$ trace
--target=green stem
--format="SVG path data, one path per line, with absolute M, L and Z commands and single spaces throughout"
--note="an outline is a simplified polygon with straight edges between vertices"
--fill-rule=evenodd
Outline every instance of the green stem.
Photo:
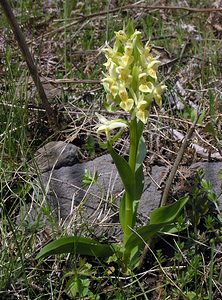
M 132 170 L 133 174 L 135 174 L 136 161 L 137 153 L 138 144 L 137 129 L 137 123 L 136 118 L 135 118 L 131 120 L 130 125 L 130 147 L 129 160 L 129 164 Z
M 143 124 L 138 124 L 136 118 L 135 118 L 131 120 L 130 125 L 130 145 L 129 158 L 129 162 L 128 162 L 131 169 L 134 177 L 135 177 L 137 159 L 138 149 L 139 142 L 143 131 Z M 136 213 L 134 210 L 134 204 L 135 198 L 135 194 L 133 195 L 126 193 L 125 198 L 126 196 L 125 203 L 125 214 L 126 218 L 124 226 L 124 246 L 128 240 L 128 239 L 131 234 L 131 230 L 134 226 L 133 222 L 134 218 L 134 214 Z M 127 272 L 127 268 L 129 260 L 129 254 L 125 252 L 124 251 L 123 258 L 123 267 L 125 272 Z
M 124 237 L 124 243 L 125 245 L 131 233 L 131 231 L 130 227 L 132 227 L 133 213 L 133 199 L 131 194 L 130 196 L 127 192 L 125 196 L 126 197 L 125 204 L 125 214 Z
M 137 123 L 136 118 L 135 118 L 131 120 L 130 125 L 130 142 L 129 161 L 129 165 L 132 171 L 134 177 L 135 175 L 136 161 L 138 144 L 137 139 Z M 126 192 L 125 210 L 125 214 L 126 218 L 125 222 L 124 239 L 124 244 L 126 243 L 131 233 L 131 231 L 130 227 L 133 227 L 133 207 L 134 195 L 130 195 L 130 194 Z

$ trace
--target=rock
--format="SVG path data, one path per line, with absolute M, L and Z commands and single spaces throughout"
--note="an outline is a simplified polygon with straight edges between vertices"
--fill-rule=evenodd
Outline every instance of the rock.
M 34 159 L 33 164 L 37 166 L 40 172 L 45 172 L 53 169 L 57 169 L 63 166 L 68 166 L 73 165 L 76 161 L 77 163 L 77 155 L 78 149 L 75 145 L 66 143 L 61 141 L 56 142 L 52 141 L 54 142 L 50 142 L 38 150 L 37 151 Z
M 222 211 L 222 180 L 220 179 L 219 178 L 219 173 L 222 169 L 222 162 L 218 161 L 220 162 L 201 162 L 195 163 L 191 165 L 191 169 L 203 169 L 205 173 L 205 179 L 210 182 L 212 186 L 212 190 L 215 192 L 218 197 L 218 202 L 220 211 Z
M 112 227 L 112 234 L 120 229 L 118 226 L 114 226 L 110 223 L 119 223 L 118 210 L 119 204 L 123 191 L 123 187 L 115 166 L 110 155 L 104 155 L 88 162 L 80 163 L 75 163 L 78 150 L 75 146 L 61 142 L 51 142 L 38 151 L 36 162 L 41 172 L 40 176 L 35 179 L 35 186 L 33 194 L 33 200 L 39 198 L 41 202 L 39 206 L 49 204 L 55 217 L 59 223 L 71 224 L 76 228 L 81 228 L 82 224 L 90 231 L 97 234 L 104 234 L 104 228 L 108 228 L 108 235 L 110 235 L 109 227 Z M 154 208 L 158 207 L 161 197 L 161 191 L 158 186 L 166 172 L 166 168 L 159 166 L 153 166 L 150 174 L 145 174 L 145 182 L 144 191 L 139 206 L 138 212 L 139 216 L 138 221 L 145 224 L 150 213 Z M 219 195 L 221 194 L 221 183 L 217 177 L 218 172 L 222 169 L 222 163 L 217 162 L 213 163 L 202 162 L 191 165 L 191 169 L 203 168 L 206 172 L 206 179 L 212 183 L 214 191 Z M 94 184 L 87 186 L 83 186 L 83 178 L 86 169 L 92 177 L 98 177 Z M 39 208 L 34 207 L 29 210 L 33 220 L 33 211 L 38 212 Z M 222 200 L 220 195 L 220 209 L 222 209 Z
M 43 173 L 41 177 L 43 186 L 48 186 L 48 201 L 55 212 L 59 213 L 59 217 L 63 219 L 63 220 L 74 213 L 75 214 L 79 207 L 86 211 L 85 216 L 91 222 L 93 218 L 97 217 L 99 221 L 103 220 L 108 217 L 107 213 L 110 208 L 113 214 L 119 204 L 118 202 L 123 191 L 123 186 L 118 174 L 115 166 L 110 155 L 104 155 L 91 161 L 84 163 L 79 163 L 72 166 L 62 167 L 52 172 L 50 171 Z M 145 189 L 141 201 L 139 209 L 140 213 L 146 216 L 156 207 L 159 205 L 161 194 L 154 182 L 154 181 L 159 182 L 164 173 L 165 168 L 161 167 L 155 166 L 152 171 L 153 182 L 150 177 L 146 176 L 145 181 Z M 98 177 L 96 183 L 84 188 L 82 180 L 86 169 L 93 176 L 95 176 L 97 171 Z
M 107 203 L 111 204 L 113 196 L 111 195 L 116 195 L 122 191 L 122 187 L 115 168 L 109 155 L 105 155 L 95 159 L 95 160 L 84 163 L 78 163 L 71 166 L 62 167 L 52 171 L 44 172 L 41 176 L 41 183 L 45 188 L 48 184 L 48 189 L 47 193 L 49 202 L 51 206 L 57 214 L 59 213 L 58 217 L 62 218 L 63 220 L 77 211 L 79 207 L 84 210 L 86 210 L 86 215 L 88 219 L 96 210 L 103 210 L 103 206 L 107 206 Z M 92 177 L 96 175 L 96 171 L 98 175 L 97 183 L 84 187 L 83 184 L 83 177 L 86 169 Z M 100 212 L 100 220 L 104 214 Z

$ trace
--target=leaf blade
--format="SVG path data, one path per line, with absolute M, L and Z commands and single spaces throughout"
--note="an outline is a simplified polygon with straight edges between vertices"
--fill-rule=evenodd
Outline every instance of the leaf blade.
M 48 256 L 51 255 L 57 254 L 74 253 L 89 256 L 104 257 L 102 258 L 108 257 L 114 254 L 114 248 L 110 245 L 102 244 L 94 240 L 82 237 L 77 236 L 73 236 L 71 237 L 64 237 L 57 240 L 51 242 L 41 249 L 36 258 L 37 259 L 43 258 Z
M 135 193 L 135 177 L 127 161 L 121 156 L 109 145 L 108 144 L 108 149 L 117 168 L 119 174 L 123 183 L 126 193 L 127 193 L 132 196 L 132 199 L 134 199 Z
M 161 223 L 164 224 L 168 224 L 174 221 L 177 217 L 183 208 L 186 204 L 188 202 L 189 198 L 190 197 L 187 196 L 183 197 L 174 203 L 169 205 L 163 206 L 156 209 L 151 213 L 150 218 L 150 224 L 157 224 Z

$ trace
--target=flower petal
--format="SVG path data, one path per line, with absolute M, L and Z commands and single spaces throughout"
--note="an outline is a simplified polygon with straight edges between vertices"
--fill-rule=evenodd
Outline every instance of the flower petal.
M 120 102 L 120 107 L 127 112 L 130 112 L 134 105 L 134 100 L 130 98 L 127 98 L 129 99 Z
M 140 101 L 137 107 L 137 110 L 136 114 L 137 118 L 143 122 L 145 124 L 147 122 L 149 110 L 148 107 L 149 106 L 147 102 L 145 101 Z
M 109 130 L 112 130 L 118 128 L 127 128 L 128 127 L 126 123 L 125 122 L 116 120 L 117 121 L 112 121 L 114 122 L 110 123 L 109 128 Z
M 115 32 L 116 38 L 118 40 L 122 42 L 124 42 L 128 39 L 126 34 L 124 30 L 119 30 L 121 31 Z
M 103 124 L 107 124 L 109 120 L 107 119 L 103 116 L 96 112 L 95 115 L 96 113 L 97 118 L 98 118 L 100 123 Z
M 147 84 L 142 84 L 139 86 L 139 90 L 144 93 L 152 93 L 153 89 L 153 84 L 150 82 L 145 83 Z
M 161 95 L 162 93 L 166 88 L 166 86 L 164 85 L 158 84 L 160 85 L 157 85 L 154 89 L 153 93 L 153 97 L 155 100 L 155 101 L 160 108 L 162 105 L 162 99 Z

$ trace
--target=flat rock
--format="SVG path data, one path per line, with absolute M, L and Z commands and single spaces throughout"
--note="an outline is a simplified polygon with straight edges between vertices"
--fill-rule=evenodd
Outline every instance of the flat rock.
M 48 143 L 37 151 L 34 158 L 33 162 L 34 163 L 32 164 L 37 166 L 40 172 L 45 172 L 51 170 L 60 168 L 64 166 L 69 166 L 74 164 L 77 160 L 77 155 L 78 149 L 75 145 L 66 143 L 62 141 L 58 141 L 58 142 L 53 141 Z
M 115 166 L 110 155 L 104 155 L 91 161 L 84 163 L 78 163 L 72 166 L 62 167 L 52 171 L 45 172 L 41 175 L 42 185 L 48 188 L 47 194 L 49 203 L 55 212 L 59 212 L 61 218 L 65 219 L 65 218 L 73 213 L 80 206 L 84 206 L 88 219 L 94 214 L 95 216 L 95 211 L 99 211 L 99 219 L 101 220 L 106 216 L 108 207 L 118 207 L 118 201 L 123 192 L 123 186 L 118 174 Z M 152 170 L 152 178 L 147 176 L 145 178 L 145 189 L 141 201 L 139 211 L 144 215 L 148 216 L 153 209 L 159 205 L 161 193 L 154 182 L 159 182 L 164 173 L 165 168 L 156 166 Z M 86 169 L 90 173 L 92 177 L 98 177 L 94 184 L 84 187 L 83 182 L 83 177 Z
M 110 228 L 112 223 L 118 223 L 118 211 L 119 203 L 123 191 L 123 187 L 115 166 L 110 155 L 107 154 L 90 161 L 82 163 L 75 163 L 78 150 L 75 146 L 61 142 L 51 142 L 38 151 L 36 162 L 41 173 L 35 180 L 35 186 L 33 194 L 33 199 L 40 199 L 41 205 L 48 203 L 59 223 L 74 224 L 75 228 L 80 228 L 83 224 L 91 231 L 96 228 L 98 234 L 100 226 L 103 233 L 105 227 Z M 151 211 L 158 206 L 161 198 L 161 191 L 158 187 L 166 171 L 166 167 L 157 166 L 153 166 L 150 174 L 145 174 L 145 182 L 144 191 L 140 203 L 138 211 L 139 215 L 138 222 L 145 223 Z M 207 161 L 191 165 L 192 169 L 203 168 L 206 173 L 206 179 L 210 181 L 216 194 L 219 196 L 220 204 L 220 209 L 222 209 L 221 189 L 221 183 L 218 179 L 217 174 L 222 168 L 222 163 L 218 162 L 208 163 Z M 86 169 L 93 178 L 99 177 L 90 186 L 84 186 L 83 180 Z M 40 209 L 35 207 L 30 209 L 33 220 L 35 215 Z

